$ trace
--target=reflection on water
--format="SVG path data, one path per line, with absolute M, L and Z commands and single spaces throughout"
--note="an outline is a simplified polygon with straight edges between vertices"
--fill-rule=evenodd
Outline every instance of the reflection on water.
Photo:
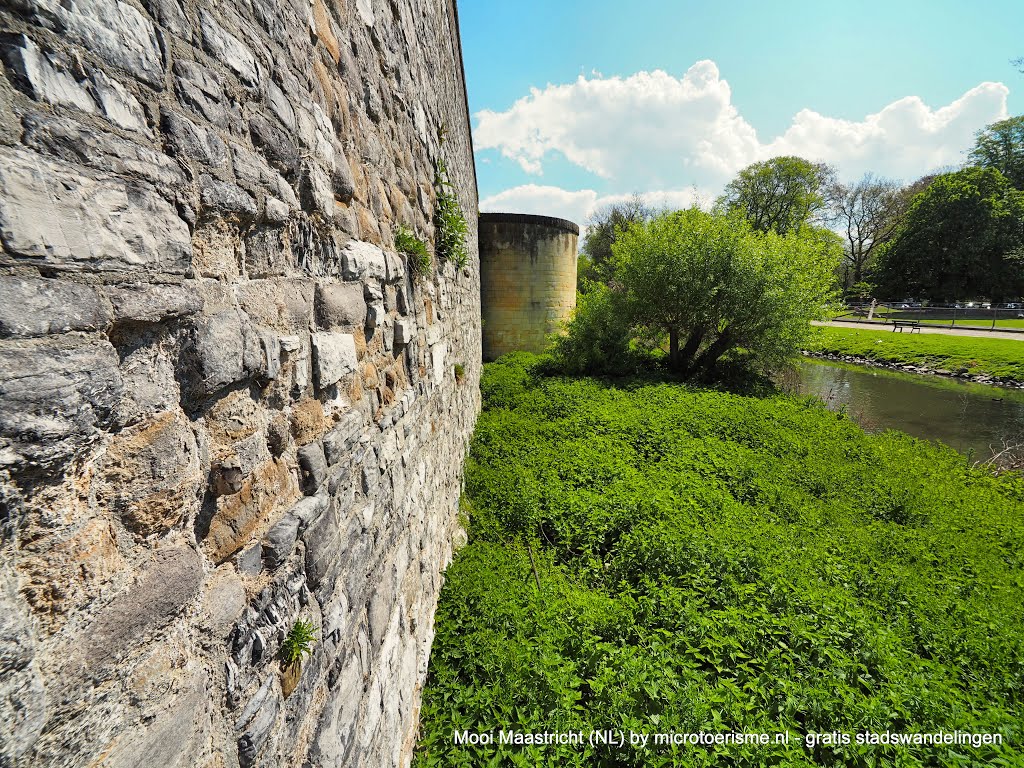
M 800 393 L 818 397 L 835 411 L 845 406 L 847 414 L 870 432 L 896 428 L 919 438 L 941 441 L 964 454 L 973 449 L 979 459 L 987 458 L 1008 439 L 1018 442 L 1024 440 L 1024 399 L 1018 391 L 965 383 L 939 377 L 893 373 L 877 369 L 833 366 L 815 361 L 800 361 L 797 368 L 798 382 L 789 388 Z

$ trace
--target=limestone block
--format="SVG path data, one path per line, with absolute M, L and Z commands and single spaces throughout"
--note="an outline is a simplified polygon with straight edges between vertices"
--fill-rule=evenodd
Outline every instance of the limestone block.
M 264 83 L 265 97 L 265 102 L 287 129 L 291 130 L 295 130 L 295 112 L 287 97 L 280 87 L 272 80 L 266 80 Z
M 162 766 L 166 768 L 189 768 L 197 764 L 197 759 L 203 747 L 204 733 L 210 726 L 210 700 L 201 688 L 186 691 L 168 704 L 164 701 L 158 710 L 159 714 L 150 724 L 138 726 L 121 735 L 117 744 L 103 762 L 104 768 L 136 768 L 140 766 Z
M 20 341 L 0 341 L 0 465 L 13 465 L 25 461 L 40 465 L 59 465 L 82 453 L 98 435 L 100 430 L 114 425 L 116 408 L 121 396 L 122 384 L 116 351 L 105 339 L 71 336 L 60 336 Z
M 269 738 L 271 729 L 277 718 L 282 700 L 279 690 L 274 684 L 275 674 L 271 673 L 247 705 L 236 722 L 235 727 L 239 734 L 238 745 L 238 757 L 240 768 L 249 768 L 254 765 L 261 750 Z
M 117 179 L 87 177 L 74 168 L 23 150 L 0 148 L 0 239 L 9 252 L 47 264 L 70 265 L 85 268 L 122 270 L 133 269 L 182 273 L 188 269 L 191 261 L 191 236 L 187 226 L 170 204 L 147 186 L 127 184 Z
M 66 281 L 37 278 L 12 277 L 0 277 L 0 336 L 37 336 L 74 330 L 83 331 L 102 329 L 111 322 L 112 314 L 110 306 L 94 288 Z
M 157 88 L 161 87 L 163 75 L 163 59 L 157 40 L 156 31 L 151 21 L 135 7 L 121 0 L 23 0 L 23 4 L 38 23 L 87 48 L 115 66 Z
M 283 504 L 294 498 L 298 490 L 286 464 L 279 459 L 269 462 L 245 479 L 239 493 L 220 497 L 216 500 L 217 508 L 210 525 L 205 546 L 212 560 L 219 564 L 236 553 L 245 546 L 256 531 Z
M 317 386 L 323 388 L 335 383 L 345 376 L 354 372 L 357 367 L 357 357 L 354 337 L 350 334 L 334 332 L 321 332 L 312 335 L 313 353 L 313 360 L 316 377 Z
M 287 222 L 290 212 L 288 205 L 282 201 L 268 195 L 265 205 L 265 217 L 267 222 L 273 224 L 283 224 Z
M 399 254 L 389 251 L 386 254 L 386 278 L 388 283 L 395 284 L 402 283 L 405 279 L 406 274 L 405 261 Z
M 219 181 L 204 175 L 200 180 L 203 215 L 222 218 L 231 217 L 240 222 L 247 223 L 255 219 L 258 209 L 255 200 L 246 192 L 235 184 Z
M 303 209 L 310 213 L 319 213 L 324 216 L 330 216 L 333 211 L 334 203 L 333 192 L 330 180 L 321 168 L 314 162 L 307 161 L 303 163 L 299 189 L 300 193 L 300 199 Z
M 314 495 L 326 479 L 327 471 L 327 464 L 322 446 L 318 441 L 306 445 L 299 449 L 297 453 L 302 488 L 306 495 Z
M 206 120 L 220 127 L 226 127 L 228 123 L 228 114 L 222 103 L 224 97 L 222 88 L 215 74 L 208 68 L 186 59 L 180 59 L 174 62 L 175 84 L 180 103 L 203 116 Z
M 342 251 L 342 261 L 345 280 L 370 280 L 383 281 L 386 277 L 386 263 L 383 251 L 376 246 L 369 243 L 357 240 L 352 240 L 347 243 Z
M 334 194 L 338 200 L 347 204 L 351 201 L 355 193 L 355 183 L 349 162 L 343 151 L 336 147 L 334 153 L 335 157 L 333 166 L 332 185 Z
M 161 125 L 171 150 L 176 156 L 200 163 L 212 169 L 227 169 L 229 157 L 228 147 L 216 133 L 193 122 L 180 113 L 165 106 L 161 108 Z
M 288 212 L 299 209 L 299 203 L 294 191 L 287 181 L 261 157 L 238 144 L 233 143 L 231 147 L 234 161 L 234 168 L 236 176 L 240 184 L 254 194 L 258 195 L 265 190 L 269 190 L 287 205 L 283 220 L 287 220 Z
M 122 85 L 99 71 L 94 71 L 90 76 L 101 108 L 105 116 L 117 125 L 125 129 L 147 134 L 150 133 L 142 106 L 134 96 Z
M 199 394 L 210 394 L 225 386 L 245 378 L 245 371 L 243 365 L 244 339 L 241 318 L 236 310 L 227 309 L 210 316 L 202 317 L 197 321 L 195 347 L 196 351 Z
M 331 431 L 324 437 L 323 441 L 325 456 L 329 465 L 334 466 L 348 457 L 360 435 L 365 423 L 364 413 L 359 410 L 351 410 L 342 417 Z
M 262 555 L 264 563 L 271 569 L 277 568 L 291 553 L 296 543 L 300 522 L 299 518 L 289 513 L 272 527 L 268 532 L 262 543 Z
M 180 190 L 186 181 L 178 163 L 171 157 L 141 144 L 124 140 L 112 134 L 102 133 L 86 127 L 70 119 L 30 112 L 24 119 L 24 144 L 44 154 L 49 154 L 74 164 L 83 163 L 95 169 L 120 176 L 142 179 L 169 193 Z
M 88 113 L 98 112 L 96 103 L 84 84 L 80 83 L 69 71 L 71 64 L 62 56 L 49 52 L 45 53 L 26 35 L 18 35 L 12 42 L 0 45 L 0 54 L 13 76 L 14 82 L 36 100 L 53 104 L 73 107 Z
M 444 380 L 446 369 L 447 347 L 447 343 L 438 343 L 431 347 L 431 356 L 433 376 L 433 382 L 440 385 Z
M 318 283 L 316 291 L 316 313 L 318 325 L 327 330 L 342 327 L 352 327 L 361 328 L 365 325 L 367 309 L 362 284 L 357 282 L 344 283 L 332 282 L 330 283 Z
M 103 292 L 112 305 L 114 320 L 119 321 L 128 320 L 138 322 L 156 323 L 189 316 L 201 311 L 204 303 L 202 297 L 187 285 L 156 285 L 144 283 L 132 283 L 105 287 Z
M 411 342 L 415 335 L 415 325 L 413 321 L 407 318 L 402 318 L 395 321 L 394 328 L 394 342 L 395 346 L 405 345 Z
M 230 565 L 224 565 L 214 571 L 205 582 L 201 608 L 202 628 L 218 639 L 225 639 L 245 608 L 246 595 L 242 581 Z
M 299 164 L 299 152 L 288 133 L 261 115 L 255 114 L 249 118 L 248 125 L 253 144 L 260 149 L 270 164 L 287 178 L 294 178 L 297 172 Z
M 254 87 L 259 83 L 259 72 L 255 56 L 239 39 L 224 29 L 211 14 L 203 10 L 201 14 L 201 23 L 203 46 L 206 51 L 232 69 L 247 86 Z

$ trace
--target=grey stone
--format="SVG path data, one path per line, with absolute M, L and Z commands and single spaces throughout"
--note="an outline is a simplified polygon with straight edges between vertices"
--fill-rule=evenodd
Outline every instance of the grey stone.
M 297 538 L 300 522 L 299 518 L 289 514 L 272 527 L 268 532 L 262 544 L 262 557 L 268 568 L 275 569 L 289 556 L 294 548 Z
M 411 342 L 415 334 L 415 325 L 411 319 L 399 319 L 395 321 L 394 330 L 394 342 L 395 346 L 399 346 L 407 344 Z
M 244 339 L 241 319 L 237 311 L 229 309 L 199 319 L 196 326 L 195 344 L 198 381 L 198 394 L 211 394 L 228 385 L 245 378 L 245 370 L 243 365 Z
M 32 465 L 58 466 L 84 452 L 98 436 L 100 430 L 114 425 L 116 408 L 121 396 L 122 384 L 116 351 L 106 340 L 73 336 L 59 336 L 39 339 L 0 341 L 0 466 L 28 462 Z
M 383 326 L 388 315 L 381 301 L 368 305 L 365 327 L 372 330 Z
M 351 240 L 344 248 L 342 252 L 342 260 L 345 280 L 372 280 L 383 281 L 386 277 L 386 261 L 383 251 L 375 245 L 363 241 Z
M 363 293 L 362 284 L 357 282 L 343 283 L 333 282 L 329 283 L 318 283 L 316 293 L 316 313 L 318 325 L 325 329 L 351 327 L 362 328 L 365 324 L 367 308 Z
M 265 203 L 265 218 L 268 223 L 275 224 L 283 224 L 287 222 L 290 212 L 288 205 L 282 201 L 268 196 Z
M 122 85 L 99 71 L 95 71 L 90 75 L 98 101 L 103 112 L 106 117 L 121 128 L 146 134 L 150 133 L 142 106 L 134 96 Z
M 24 118 L 26 145 L 40 152 L 52 154 L 71 163 L 83 163 L 92 168 L 122 176 L 141 178 L 170 193 L 181 188 L 186 181 L 178 163 L 169 156 L 137 143 L 127 141 L 110 134 L 101 133 L 68 119 L 33 113 Z
M 324 216 L 330 216 L 333 211 L 334 203 L 333 192 L 330 180 L 317 164 L 307 161 L 303 165 L 300 183 L 300 200 L 304 210 L 310 213 L 319 213 Z
M 247 86 L 254 87 L 258 84 L 260 78 L 255 55 L 239 39 L 224 29 L 211 14 L 204 10 L 201 13 L 201 24 L 203 44 L 205 50 L 217 59 L 225 64 L 237 74 Z
M 157 550 L 138 583 L 117 596 L 101 609 L 85 633 L 65 653 L 66 662 L 61 671 L 61 683 L 68 688 L 74 688 L 86 679 L 103 680 L 115 672 L 116 663 L 133 651 L 139 640 L 169 623 L 197 596 L 203 577 L 203 570 L 198 554 L 186 547 L 169 547 Z
M 270 164 L 286 177 L 294 177 L 297 172 L 299 163 L 299 151 L 286 132 L 273 124 L 263 116 L 258 114 L 250 117 L 248 124 L 251 137 L 254 145 L 261 150 Z
M 240 185 L 257 195 L 268 190 L 286 204 L 288 210 L 297 210 L 299 206 L 297 196 L 288 182 L 261 157 L 238 144 L 232 144 L 232 150 L 236 177 Z
M 337 382 L 344 376 L 355 372 L 357 365 L 357 356 L 354 339 L 350 334 L 334 332 L 321 332 L 312 335 L 313 355 L 317 384 L 321 389 Z
M 161 123 L 171 149 L 176 156 L 195 161 L 214 169 L 227 168 L 229 158 L 227 145 L 212 131 L 198 125 L 179 113 L 166 107 L 161 107 Z
M 122 69 L 157 89 L 163 84 L 163 61 L 153 23 L 135 7 L 121 0 L 20 0 L 39 23 L 94 52 L 111 64 Z
M 262 544 L 256 543 L 238 553 L 234 558 L 233 562 L 240 573 L 246 576 L 256 576 L 260 574 L 262 570 Z
M 194 315 L 202 309 L 204 303 L 201 295 L 193 288 L 187 285 L 157 285 L 142 283 L 134 283 L 106 287 L 102 290 L 113 307 L 113 316 L 116 321 L 126 321 L 157 323 Z
M 0 240 L 8 252 L 39 263 L 116 270 L 133 269 L 181 273 L 189 269 L 191 258 L 191 235 L 170 204 L 147 186 L 126 184 L 120 180 L 87 177 L 68 165 L 51 161 L 24 150 L 0 148 Z
M 70 106 L 89 113 L 98 112 L 96 103 L 85 86 L 69 72 L 70 64 L 57 54 L 42 51 L 31 39 L 24 35 L 19 35 L 10 43 L 0 43 L 0 53 L 13 77 L 14 83 L 35 99 L 57 105 Z
M 323 448 L 319 442 L 314 442 L 300 448 L 297 453 L 298 465 L 299 463 L 301 485 L 306 495 L 314 495 L 323 483 L 326 478 L 328 468 Z
M 195 62 L 184 59 L 180 59 L 174 62 L 173 70 L 176 76 L 175 85 L 181 103 L 204 117 L 213 124 L 223 128 L 228 125 L 228 112 L 222 104 L 224 97 L 223 90 L 215 74 L 207 67 L 201 66 Z
M 335 160 L 333 168 L 332 183 L 334 194 L 339 200 L 347 204 L 351 201 L 355 193 L 355 183 L 348 160 L 344 154 L 340 149 L 335 149 Z
M 218 181 L 208 176 L 203 176 L 200 181 L 203 212 L 205 216 L 232 217 L 242 223 L 248 223 L 255 219 L 258 211 L 256 201 L 246 192 L 235 184 Z
M 241 768 L 248 768 L 256 763 L 257 757 L 269 738 L 271 728 L 275 723 L 280 708 L 281 700 L 274 685 L 274 675 L 272 672 L 267 678 L 247 705 L 235 725 L 236 731 L 240 733 L 238 741 L 238 757 Z
M 341 462 L 349 456 L 365 425 L 365 419 L 362 411 L 354 409 L 347 413 L 323 439 L 325 456 L 329 465 L 333 466 Z
M 137 768 L 141 766 L 161 766 L 167 768 L 187 768 L 197 764 L 197 759 L 203 746 L 203 732 L 208 726 L 210 701 L 203 690 L 192 690 L 174 699 L 170 705 L 161 706 L 159 716 L 150 724 L 139 726 L 126 732 L 103 762 L 104 768 Z
M 267 105 L 284 125 L 289 130 L 295 130 L 295 113 L 285 94 L 278 85 L 271 80 L 265 82 L 265 100 Z
M 39 737 L 47 718 L 46 698 L 41 674 L 36 661 L 36 645 L 30 617 L 18 594 L 16 580 L 6 565 L 0 566 L 0 721 L 3 725 L 5 737 L 0 740 L 0 765 L 19 765 L 28 754 Z
M 40 336 L 74 330 L 79 331 L 100 330 L 112 321 L 111 307 L 92 287 L 61 280 L 13 277 L 0 277 L 0 336 Z
M 296 518 L 299 522 L 299 531 L 305 530 L 328 506 L 330 499 L 328 495 L 324 493 L 318 493 L 315 495 L 307 496 L 299 500 L 292 508 L 289 512 L 289 515 Z

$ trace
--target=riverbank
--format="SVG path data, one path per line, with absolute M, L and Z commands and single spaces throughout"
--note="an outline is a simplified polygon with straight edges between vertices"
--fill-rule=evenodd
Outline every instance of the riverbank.
M 1024 563 L 1018 552 L 1024 533 L 1024 479 L 977 468 L 954 450 L 893 431 L 873 436 L 809 397 L 754 398 L 672 384 L 533 376 L 528 355 L 487 365 L 481 387 L 484 403 L 468 461 L 464 504 L 470 540 L 446 572 L 423 704 L 416 765 L 653 766 L 824 764 L 892 766 L 929 763 L 1016 764 L 1020 762 L 1024 655 Z M 871 746 L 807 739 L 812 733 L 937 732 L 999 733 L 1001 745 L 937 752 L 932 748 Z M 698 750 L 651 736 L 701 733 L 789 734 L 765 745 L 726 743 Z M 503 731 L 538 735 L 585 733 L 583 742 L 535 741 L 524 747 L 497 737 Z M 621 748 L 585 736 L 608 731 L 626 734 Z
M 943 376 L 989 385 L 1024 389 L 1024 340 L 931 334 L 903 333 L 854 328 L 820 326 L 815 329 L 802 351 L 806 355 L 823 359 L 919 374 Z

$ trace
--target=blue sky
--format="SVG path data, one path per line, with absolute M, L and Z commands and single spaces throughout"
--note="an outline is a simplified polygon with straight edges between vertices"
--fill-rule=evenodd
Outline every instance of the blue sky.
M 976 131 L 994 120 L 1024 112 L 1024 78 L 1010 62 L 1024 53 L 1024 0 L 902 0 L 818 3 L 801 0 L 702 2 L 652 0 L 568 2 L 462 0 L 459 10 L 482 209 L 557 214 L 583 223 L 592 209 L 637 191 L 656 203 L 680 205 L 713 198 L 741 166 L 778 154 L 795 154 L 832 163 L 844 177 L 854 179 L 866 172 L 909 181 L 934 169 L 961 163 Z

